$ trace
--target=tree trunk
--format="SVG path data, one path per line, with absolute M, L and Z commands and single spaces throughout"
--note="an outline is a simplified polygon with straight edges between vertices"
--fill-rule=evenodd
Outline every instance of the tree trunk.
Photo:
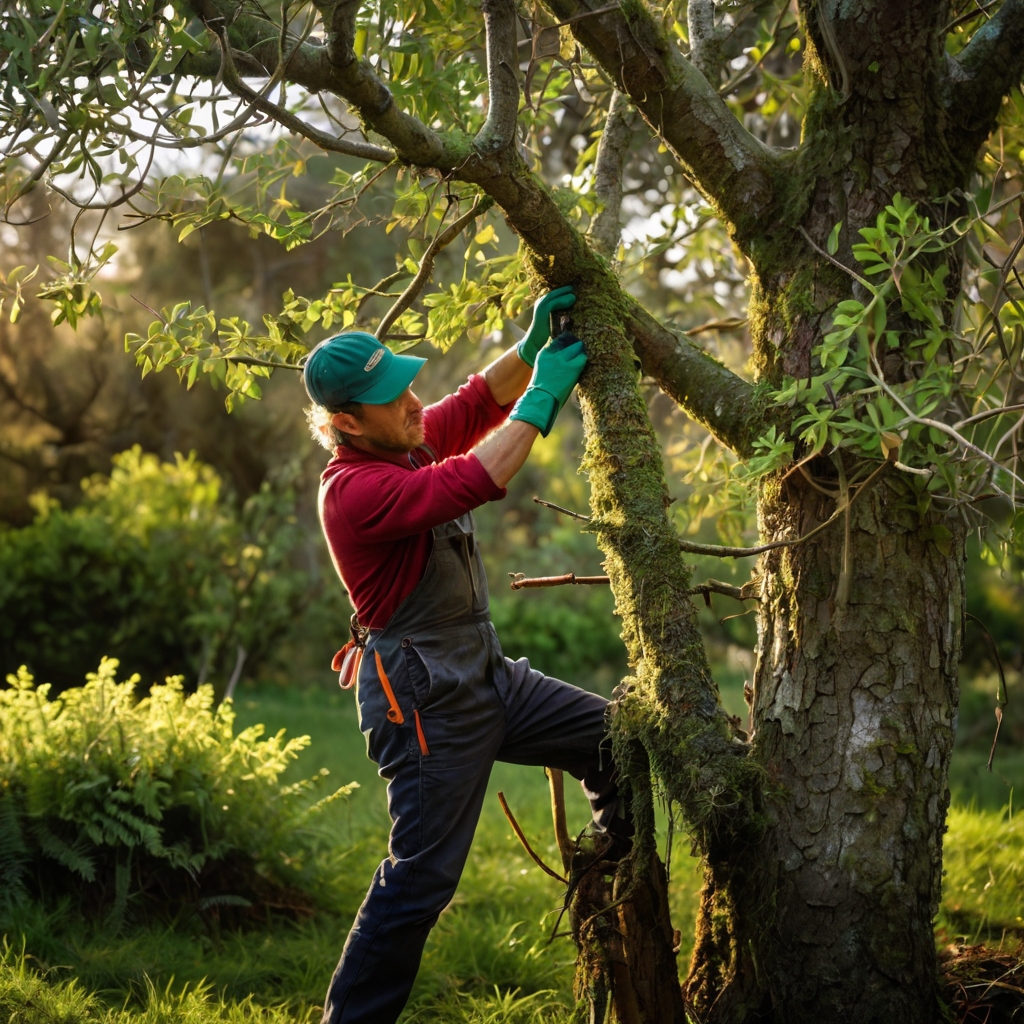
M 899 481 L 883 480 L 852 510 L 848 542 L 841 520 L 815 541 L 770 553 L 764 564 L 753 709 L 754 755 L 771 779 L 770 825 L 757 849 L 757 872 L 737 870 L 734 857 L 716 858 L 705 889 L 698 943 L 687 985 L 687 997 L 701 1021 L 745 1021 L 755 1009 L 787 1022 L 895 1020 L 931 1024 L 939 1018 L 933 920 L 940 899 L 941 843 L 948 800 L 947 771 L 954 738 L 963 592 L 963 535 L 955 535 L 947 554 L 932 540 Z M 835 504 L 800 478 L 791 477 L 781 486 L 766 488 L 760 508 L 767 537 L 798 536 L 830 516 Z M 848 598 L 836 599 L 845 560 L 851 573 Z
M 694 1018 L 702 1022 L 897 1022 L 931 1024 L 940 1019 L 933 921 L 940 900 L 942 838 L 948 801 L 947 774 L 957 714 L 965 552 L 962 522 L 919 497 L 905 474 L 889 467 L 829 527 L 806 543 L 773 550 L 759 564 L 761 597 L 752 714 L 752 757 L 765 771 L 766 828 L 753 849 L 722 841 L 710 843 L 697 942 L 685 990 Z M 836 260 L 855 270 L 851 246 L 897 192 L 921 204 L 935 222 L 959 213 L 930 205 L 933 198 L 967 186 L 968 157 L 934 145 L 934 127 L 944 117 L 929 83 L 937 32 L 898 24 L 897 4 L 867 5 L 876 17 L 845 21 L 838 5 L 823 4 L 810 24 L 807 66 L 818 74 L 804 133 L 815 141 L 781 187 L 779 217 L 769 234 L 743 241 L 755 267 L 751 324 L 758 375 L 774 383 L 821 372 L 813 352 L 830 326 L 836 303 L 863 292 L 823 251 L 831 229 L 843 221 Z M 848 480 L 862 482 L 879 467 L 826 448 L 812 462 L 769 478 L 758 496 L 762 540 L 799 539 L 843 506 Z M 858 93 L 845 77 L 865 53 L 890 75 Z M 905 346 L 883 357 L 883 373 L 890 382 L 908 380 L 915 371 Z M 917 54 L 921 70 L 885 58 L 889 33 Z M 891 304 L 889 327 L 914 338 L 896 303 Z M 959 265 L 948 277 L 951 294 L 959 287 Z

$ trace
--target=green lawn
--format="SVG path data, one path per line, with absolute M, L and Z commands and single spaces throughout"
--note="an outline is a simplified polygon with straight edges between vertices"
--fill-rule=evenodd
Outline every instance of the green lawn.
M 385 854 L 388 823 L 385 786 L 366 757 L 351 694 L 326 688 L 242 690 L 237 701 L 238 729 L 256 722 L 312 737 L 312 745 L 290 771 L 297 780 L 325 766 L 336 785 L 355 780 L 361 785 L 348 802 L 330 806 L 331 827 L 348 856 L 328 902 L 343 912 L 320 914 L 300 923 L 278 922 L 262 930 L 220 933 L 193 920 L 160 927 L 130 919 L 120 933 L 88 930 L 61 911 L 23 910 L 9 931 L 11 946 L 0 974 L 0 1016 L 20 1024 L 129 1024 L 219 1020 L 314 1021 L 352 917 L 376 863 Z M 546 781 L 540 768 L 496 765 L 468 867 L 456 898 L 433 932 L 404 1022 L 553 1022 L 565 1019 L 571 1002 L 573 948 L 568 938 L 551 939 L 560 906 L 560 886 L 533 866 L 502 815 L 495 793 L 502 789 L 537 852 L 553 865 L 557 860 L 550 820 Z M 993 775 L 983 771 L 987 753 L 972 746 L 956 752 L 951 782 L 955 805 L 946 846 L 946 896 L 938 924 L 940 937 L 998 940 L 1005 930 L 1024 930 L 1024 819 L 1001 812 L 1013 788 L 1024 790 L 1024 752 L 1009 746 L 1000 750 Z M 671 893 L 675 922 L 685 938 L 679 962 L 687 962 L 700 881 L 685 836 L 674 844 Z M 588 807 L 576 786 L 568 786 L 570 828 L 584 826 Z M 53 968 L 48 982 L 64 981 L 63 989 L 44 982 L 32 968 Z M 23 942 L 30 959 L 18 959 Z

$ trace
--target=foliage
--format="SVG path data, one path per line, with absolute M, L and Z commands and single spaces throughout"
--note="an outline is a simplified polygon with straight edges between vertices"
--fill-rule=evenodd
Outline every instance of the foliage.
M 62 686 L 80 677 L 79 666 L 108 652 L 151 679 L 174 671 L 226 681 L 242 648 L 252 665 L 270 656 L 312 594 L 307 577 L 288 562 L 301 539 L 287 474 L 281 474 L 239 508 L 222 495 L 219 475 L 190 455 L 166 464 L 136 447 L 115 457 L 111 476 L 96 475 L 83 480 L 81 505 L 65 510 L 43 496 L 37 498 L 38 519 L 29 527 L 0 533 L 0 669 L 13 672 L 21 663 Z
M 950 259 L 968 231 L 976 230 L 993 211 L 977 207 L 950 227 L 934 227 L 915 205 L 897 194 L 879 215 L 875 226 L 859 229 L 862 240 L 851 248 L 865 275 L 854 274 L 867 296 L 838 303 L 832 325 L 814 351 L 821 371 L 805 379 L 787 379 L 774 397 L 778 405 L 804 409 L 791 424 L 806 460 L 825 450 L 847 450 L 863 458 L 881 460 L 898 453 L 897 468 L 909 474 L 918 489 L 918 509 L 923 513 L 936 496 L 961 507 L 986 491 L 1014 501 L 1023 481 L 1000 459 L 1020 412 L 1012 397 L 1012 375 L 1000 380 L 989 347 L 995 333 L 992 318 L 1011 324 L 1015 302 L 998 312 L 979 297 L 972 304 L 962 290 L 955 305 L 947 299 Z M 900 349 L 912 352 L 914 372 L 905 382 L 888 383 L 882 365 L 886 351 Z M 1024 520 L 1024 512 L 1017 513 L 1001 535 L 1008 549 L 1014 546 Z M 829 242 L 833 252 L 842 225 L 838 224 Z M 946 422 L 951 410 L 963 411 L 956 423 Z
M 1024 817 L 1011 805 L 1001 811 L 980 811 L 955 807 L 949 813 L 949 830 L 955 841 L 948 844 L 943 861 L 945 871 L 943 908 L 940 920 L 953 934 L 975 941 L 978 935 L 998 935 L 1006 930 L 1019 933 L 1024 932 L 1024 862 L 1020 856 L 1024 844 Z
M 225 1022 L 264 1024 L 289 1024 L 296 1021 L 294 1014 L 284 1008 L 259 1006 L 250 998 L 237 1002 L 215 997 L 209 985 L 203 983 L 174 990 L 170 984 L 162 992 L 151 984 L 147 986 L 142 1006 L 137 1008 L 110 1009 L 96 995 L 86 992 L 76 979 L 60 980 L 29 964 L 28 958 L 5 945 L 0 960 L 0 1012 L 10 1024 L 173 1024 L 211 1024 Z M 298 1020 L 300 1024 L 314 1019 L 314 1008 L 310 1007 Z
M 130 905 L 148 915 L 173 914 L 186 904 L 198 911 L 248 907 L 290 885 L 314 890 L 322 865 L 316 855 L 315 815 L 337 798 L 348 796 L 353 786 L 344 786 L 310 806 L 308 793 L 321 784 L 328 771 L 290 785 L 280 785 L 279 776 L 309 742 L 308 736 L 284 740 L 284 729 L 265 739 L 260 724 L 235 734 L 232 703 L 215 704 L 212 687 L 206 685 L 186 696 L 180 678 L 172 677 L 136 702 L 137 675 L 117 683 L 117 659 L 104 659 L 82 688 L 70 689 L 51 701 L 47 684 L 37 687 L 27 670 L 8 676 L 8 688 L 0 692 L 0 837 L 5 907 L 31 898 L 49 902 L 68 894 L 83 911 L 102 912 L 119 925 Z

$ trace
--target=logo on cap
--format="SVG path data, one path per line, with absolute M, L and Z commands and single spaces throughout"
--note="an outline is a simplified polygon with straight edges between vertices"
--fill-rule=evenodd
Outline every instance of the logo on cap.
M 367 372 L 373 369 L 382 358 L 384 354 L 385 349 L 381 346 L 372 354 L 364 367 L 364 371 Z

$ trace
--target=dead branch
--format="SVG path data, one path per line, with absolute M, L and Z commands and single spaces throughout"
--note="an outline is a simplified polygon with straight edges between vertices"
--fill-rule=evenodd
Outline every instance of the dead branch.
M 548 767 L 544 770 L 548 778 L 551 800 L 553 825 L 556 843 L 560 853 L 564 872 L 569 873 L 573 854 L 573 844 L 568 831 L 566 813 L 564 791 L 564 774 L 562 770 Z
M 510 587 L 513 591 L 528 588 L 543 588 L 567 585 L 607 585 L 610 581 L 608 576 L 577 576 L 571 572 L 561 576 L 529 578 L 522 573 L 508 573 L 512 580 Z
M 563 884 L 568 884 L 568 880 L 555 872 L 545 864 L 532 848 L 518 823 L 512 813 L 508 805 L 503 792 L 499 791 L 497 795 L 504 813 L 514 832 L 528 854 L 545 873 Z
M 581 521 L 590 522 L 590 516 L 573 511 L 553 503 L 534 496 L 533 501 L 538 504 L 564 514 Z

